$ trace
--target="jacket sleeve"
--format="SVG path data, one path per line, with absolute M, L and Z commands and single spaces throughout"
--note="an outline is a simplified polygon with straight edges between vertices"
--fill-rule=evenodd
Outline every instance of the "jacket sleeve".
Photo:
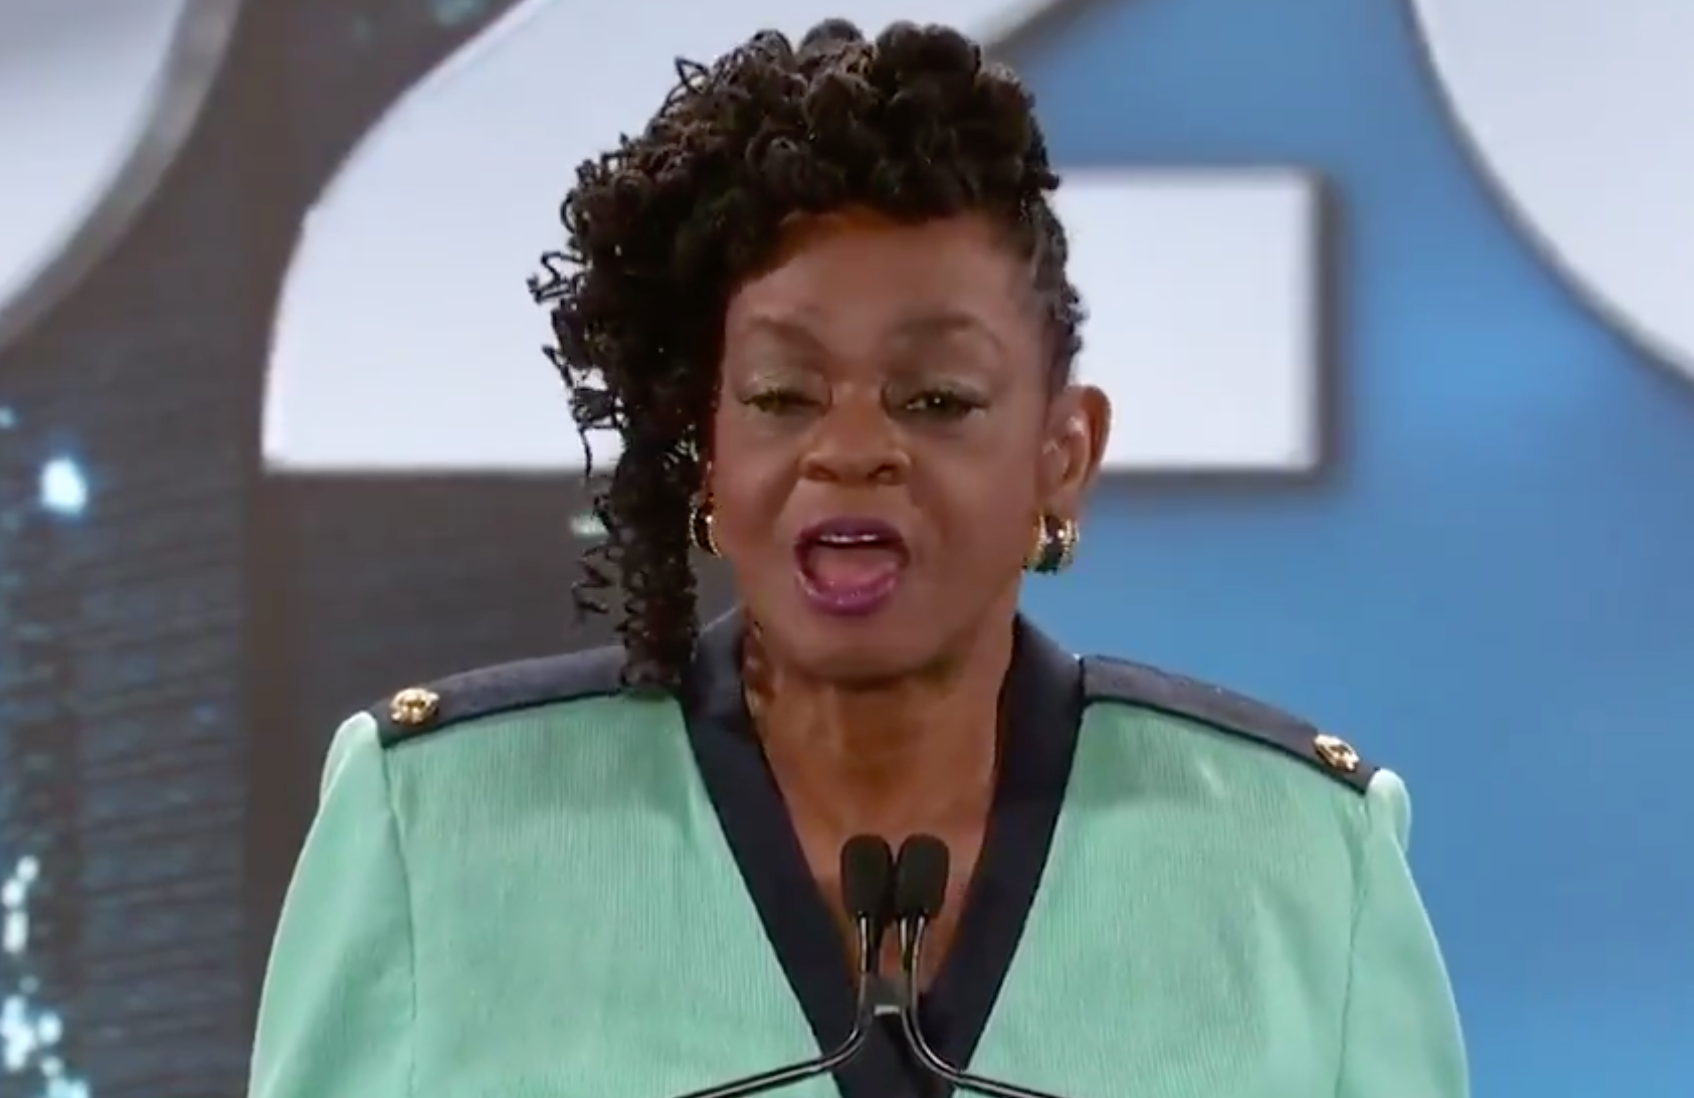
M 363 714 L 344 723 L 333 740 L 324 773 L 319 806 L 285 899 L 264 983 L 251 1068 L 249 1098 L 407 1098 L 412 1092 L 415 998 L 408 886 L 375 721 Z
M 1411 805 L 1404 783 L 1390 771 L 1379 771 L 1365 796 L 1369 823 L 1364 836 L 1354 926 L 1341 1067 L 1335 1098 L 1469 1098 L 1466 1056 L 1453 995 L 1439 949 L 1406 860 Z

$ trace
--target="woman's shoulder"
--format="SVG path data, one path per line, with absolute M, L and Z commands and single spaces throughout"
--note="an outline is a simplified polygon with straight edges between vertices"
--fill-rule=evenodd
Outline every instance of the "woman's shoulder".
M 1169 730 L 1179 743 L 1184 730 L 1205 736 L 1207 743 L 1221 744 L 1224 750 L 1242 749 L 1267 761 L 1298 761 L 1358 794 L 1368 791 L 1382 768 L 1363 757 L 1351 743 L 1284 709 L 1223 687 L 1135 661 L 1107 656 L 1089 656 L 1082 659 L 1084 692 L 1087 704 L 1155 714 L 1159 728 Z
M 326 792 L 342 771 L 361 770 L 378 776 L 374 781 L 413 802 L 433 806 L 427 815 L 453 817 L 464 802 L 495 800 L 514 812 L 530 801 L 556 804 L 595 801 L 619 793 L 603 782 L 608 773 L 659 780 L 671 760 L 684 757 L 684 722 L 675 698 L 670 693 L 635 691 L 624 685 L 622 649 L 602 648 L 489 666 L 402 689 L 344 721 L 330 747 L 323 774 Z
M 442 738 L 447 734 L 508 723 L 534 715 L 536 711 L 621 699 L 625 694 L 622 678 L 624 655 L 621 648 L 606 647 L 498 664 L 455 674 L 435 681 L 408 686 L 371 706 L 364 714 L 374 727 L 375 737 L 383 748 Z
M 382 758 L 384 772 L 406 774 L 434 784 L 463 785 L 471 772 L 487 781 L 495 771 L 514 781 L 525 772 L 579 773 L 610 763 L 633 742 L 652 747 L 655 737 L 682 729 L 680 710 L 671 694 L 630 690 L 623 682 L 624 650 L 607 647 L 493 665 L 406 687 L 349 717 L 340 728 L 331 747 L 328 765 L 332 771 L 340 757 L 354 752 Z

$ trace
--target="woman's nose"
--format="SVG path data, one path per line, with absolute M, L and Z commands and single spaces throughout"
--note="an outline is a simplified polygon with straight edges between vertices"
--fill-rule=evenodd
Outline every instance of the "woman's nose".
M 897 426 L 880 399 L 849 398 L 834 401 L 817 421 L 802 458 L 801 474 L 806 479 L 846 484 L 878 484 L 903 482 L 910 468 L 910 459 Z

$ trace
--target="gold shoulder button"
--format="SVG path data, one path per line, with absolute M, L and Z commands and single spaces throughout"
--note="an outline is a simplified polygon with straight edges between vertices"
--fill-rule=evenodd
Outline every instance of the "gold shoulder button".
M 410 687 L 397 692 L 389 702 L 389 715 L 392 722 L 399 727 L 412 730 L 420 729 L 433 722 L 440 709 L 440 696 L 434 691 L 424 687 Z
M 1357 771 L 1361 763 L 1361 758 L 1357 751 L 1347 742 L 1331 734 L 1319 733 L 1312 739 L 1312 750 L 1318 761 L 1333 771 L 1344 774 L 1351 774 Z

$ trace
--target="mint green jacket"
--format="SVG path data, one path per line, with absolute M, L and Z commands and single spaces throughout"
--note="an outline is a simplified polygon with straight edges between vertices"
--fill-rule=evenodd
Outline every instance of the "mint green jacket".
M 853 1022 L 851 964 L 826 898 L 813 882 L 741 700 L 737 620 L 707 628 L 686 684 L 672 696 L 637 696 L 618 687 L 619 654 L 605 650 L 485 670 L 410 691 L 343 724 L 329 753 L 318 810 L 281 916 L 260 1013 L 249 1098 L 664 1098 L 811 1056 L 839 1041 Z M 947 959 L 923 1002 L 922 1026 L 943 1056 L 975 1073 L 1076 1098 L 1466 1098 L 1466 1066 L 1450 985 L 1405 858 L 1410 811 L 1403 782 L 1296 719 L 1245 698 L 1135 664 L 1071 657 L 1022 621 L 1002 700 L 1001 775 L 986 839 Z M 892 1030 L 879 1031 L 851 1065 L 785 1092 L 813 1098 L 887 1098 L 934 1093 Z

